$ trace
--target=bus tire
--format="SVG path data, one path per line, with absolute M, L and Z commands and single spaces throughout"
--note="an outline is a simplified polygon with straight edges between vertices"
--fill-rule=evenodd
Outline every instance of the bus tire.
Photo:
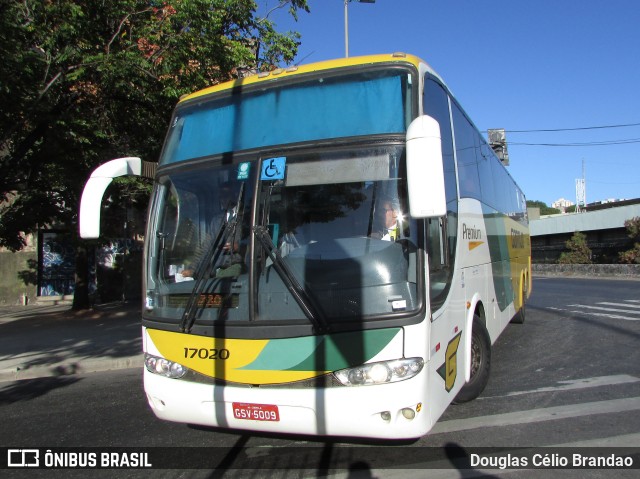
M 521 324 L 525 323 L 526 313 L 527 285 L 526 280 L 523 280 L 522 284 L 521 299 L 521 306 L 519 310 L 512 319 L 511 322 L 517 324 Z
M 471 373 L 469 382 L 464 385 L 453 401 L 454 404 L 463 403 L 476 399 L 483 391 L 487 385 L 490 373 L 491 361 L 491 344 L 489 335 L 484 325 L 476 314 L 473 324 L 471 346 Z

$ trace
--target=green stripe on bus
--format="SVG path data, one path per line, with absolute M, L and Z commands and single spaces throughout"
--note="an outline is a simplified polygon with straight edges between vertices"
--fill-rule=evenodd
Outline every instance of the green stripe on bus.
M 371 330 L 335 334 L 318 337 L 307 337 L 270 340 L 255 361 L 239 369 L 248 370 L 277 370 L 300 371 L 323 371 L 336 370 L 354 366 L 367 362 L 385 348 L 400 331 L 400 327 L 391 329 Z
M 493 283 L 498 304 L 501 313 L 513 302 L 515 297 L 511 280 L 512 272 L 512 267 L 509 246 L 509 238 L 506 223 L 510 221 L 509 217 L 503 214 L 497 212 L 493 209 L 483 205 L 483 213 L 491 262 Z

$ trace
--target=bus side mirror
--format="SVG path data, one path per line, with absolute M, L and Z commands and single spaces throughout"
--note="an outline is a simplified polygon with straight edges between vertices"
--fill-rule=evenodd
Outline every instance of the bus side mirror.
M 406 147 L 407 177 L 410 215 L 415 218 L 428 218 L 445 216 L 447 212 L 440 130 L 438 122 L 430 116 L 425 115 L 417 118 L 409 125 L 406 136 Z
M 85 239 L 92 238 L 98 238 L 100 234 L 100 217 L 101 205 L 104 193 L 114 177 L 125 176 L 142 176 L 142 159 L 135 157 L 122 158 L 115 159 L 101 165 L 93 171 L 83 190 L 80 206 L 79 227 L 80 237 Z

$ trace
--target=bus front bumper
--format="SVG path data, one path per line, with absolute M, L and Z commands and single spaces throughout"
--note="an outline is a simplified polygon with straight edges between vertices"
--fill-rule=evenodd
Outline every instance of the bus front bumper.
M 427 433 L 432 426 L 428 405 L 425 401 L 427 388 L 427 372 L 425 368 L 416 376 L 408 380 L 383 385 L 300 389 L 241 387 L 210 385 L 166 378 L 144 370 L 144 383 L 148 401 L 156 416 L 164 420 L 215 427 L 276 433 L 352 437 L 365 437 L 395 439 L 417 438 Z

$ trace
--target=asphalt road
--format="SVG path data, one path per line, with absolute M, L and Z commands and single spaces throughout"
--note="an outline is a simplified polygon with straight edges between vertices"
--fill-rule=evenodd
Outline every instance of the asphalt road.
M 554 278 L 534 278 L 534 293 L 527 307 L 527 317 L 524 325 L 510 325 L 494 346 L 492 375 L 484 394 L 473 402 L 449 407 L 433 431 L 422 439 L 400 443 L 322 440 L 293 436 L 253 435 L 158 421 L 145 402 L 140 370 L 132 369 L 75 376 L 0 383 L 0 446 L 14 448 L 93 448 L 97 451 L 112 447 L 161 448 L 178 469 L 159 469 L 152 471 L 8 470 L 14 477 L 251 477 L 445 477 L 638 477 L 639 470 L 520 470 L 492 468 L 457 469 L 454 455 L 486 447 L 503 448 L 507 451 L 539 451 L 547 445 L 551 460 L 556 447 L 631 447 L 640 449 L 640 282 Z M 205 457 L 203 469 L 185 470 L 188 463 L 174 455 L 177 447 L 188 447 L 189 454 Z M 489 455 L 490 450 L 478 450 Z

